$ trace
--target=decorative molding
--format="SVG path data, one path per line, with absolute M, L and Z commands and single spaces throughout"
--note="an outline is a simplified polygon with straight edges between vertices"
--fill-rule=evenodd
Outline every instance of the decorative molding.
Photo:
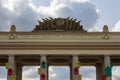
M 110 39 L 110 34 L 105 33 L 104 35 L 103 33 L 103 39 L 107 40 Z

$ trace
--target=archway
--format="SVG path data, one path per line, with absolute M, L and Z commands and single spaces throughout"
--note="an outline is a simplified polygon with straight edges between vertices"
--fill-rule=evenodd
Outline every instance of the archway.
M 0 80 L 7 80 L 7 68 L 6 70 L 5 66 L 0 66 Z
M 82 80 L 96 80 L 96 70 L 95 66 L 81 66 L 79 69 L 79 74 L 82 75 Z
M 50 66 L 49 69 L 49 80 L 70 80 L 70 70 L 69 66 Z
M 23 66 L 22 71 L 23 71 L 22 74 L 22 80 L 40 80 L 40 74 L 38 74 L 38 70 L 37 72 L 39 66 Z

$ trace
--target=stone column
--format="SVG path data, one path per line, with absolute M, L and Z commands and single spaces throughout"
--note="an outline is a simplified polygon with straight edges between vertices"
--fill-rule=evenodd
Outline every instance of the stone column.
M 75 74 L 74 71 L 75 67 L 76 69 L 76 64 L 79 60 L 78 56 L 77 55 L 73 55 L 72 60 L 72 80 L 78 80 L 79 72 L 79 67 L 78 70 L 78 74 Z
M 108 67 L 110 67 L 110 56 L 106 55 L 104 57 L 104 70 Z M 106 76 L 106 80 L 112 80 L 111 76 Z
M 8 70 L 10 70 L 11 68 L 12 72 L 11 76 L 10 74 L 9 76 L 7 71 L 7 80 L 13 80 L 13 77 L 16 76 L 16 70 L 15 59 L 14 55 L 9 55 L 8 58 Z M 10 71 L 10 72 L 11 72 L 11 71 Z
M 45 80 L 49 79 L 48 78 L 48 73 L 47 69 L 48 71 L 47 67 L 48 69 L 47 64 L 47 59 L 46 55 L 41 55 L 41 64 L 40 62 L 41 72 L 40 77 L 45 75 Z
M 70 71 L 70 80 L 72 80 L 72 65 L 71 64 L 69 65 Z
M 104 62 L 104 58 L 102 58 L 102 76 L 105 76 L 105 69 Z
M 96 67 L 96 80 L 102 80 L 102 63 L 97 63 L 95 67 Z
M 49 65 L 47 63 L 47 80 L 49 80 Z
M 23 68 L 22 64 L 18 63 L 16 69 L 16 79 L 18 80 L 22 80 L 22 66 Z

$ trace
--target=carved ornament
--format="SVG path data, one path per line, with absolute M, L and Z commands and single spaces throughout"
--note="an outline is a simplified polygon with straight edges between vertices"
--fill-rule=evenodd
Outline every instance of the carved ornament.
M 44 21 L 39 21 L 38 19 L 39 24 L 37 25 L 36 26 L 33 30 L 33 32 L 46 31 L 73 31 L 77 30 L 82 32 L 86 32 L 86 30 L 84 30 L 82 25 L 80 25 L 80 22 L 82 21 L 75 21 L 78 19 L 69 18 L 71 17 L 65 18 L 54 18 L 54 19 L 50 17 L 49 18 L 41 19 Z

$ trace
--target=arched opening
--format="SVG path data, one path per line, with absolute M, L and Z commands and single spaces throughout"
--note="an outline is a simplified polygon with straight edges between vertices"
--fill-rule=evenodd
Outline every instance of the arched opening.
M 70 70 L 69 66 L 50 66 L 49 69 L 49 80 L 70 80 Z
M 81 66 L 79 69 L 79 73 L 82 77 L 82 80 L 96 80 L 96 70 L 95 66 Z
M 113 66 L 112 69 L 112 80 L 120 80 L 120 66 Z
M 23 71 L 22 74 L 22 80 L 40 80 L 40 74 L 38 74 L 38 70 L 39 66 L 23 66 L 22 71 Z
M 7 80 L 7 68 L 6 70 L 5 66 L 0 66 L 0 80 Z

